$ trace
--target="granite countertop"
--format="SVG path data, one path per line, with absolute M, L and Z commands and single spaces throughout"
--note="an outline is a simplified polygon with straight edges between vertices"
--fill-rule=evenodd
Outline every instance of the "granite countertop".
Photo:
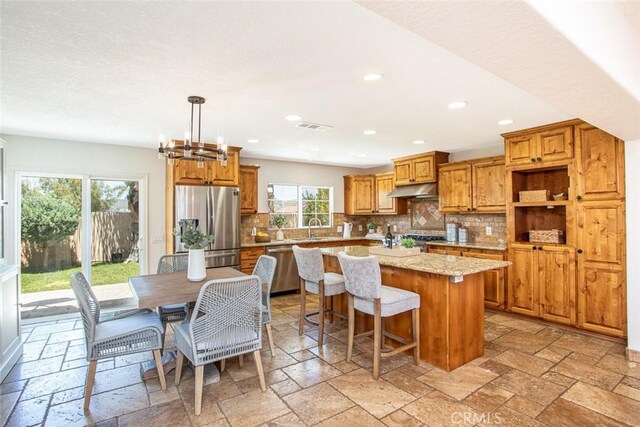
M 484 243 L 479 242 L 477 243 L 464 243 L 441 241 L 430 241 L 425 244 L 430 245 L 449 247 L 455 247 L 475 249 L 491 250 L 502 251 L 506 251 L 507 249 L 506 245 L 500 246 L 496 244 Z
M 334 242 L 359 241 L 366 240 L 365 236 L 358 237 L 344 238 L 340 236 L 334 237 L 322 237 L 309 239 L 305 238 L 291 239 L 285 239 L 281 241 L 272 240 L 266 243 L 247 242 L 241 244 L 241 248 L 260 247 L 272 246 L 287 245 L 294 245 L 311 243 Z
M 509 266 L 512 263 L 508 261 L 499 261 L 480 259 L 476 258 L 424 253 L 407 257 L 394 257 L 375 255 L 381 265 L 421 271 L 434 274 L 450 276 L 462 276 Z M 345 251 L 348 255 L 365 257 L 369 255 L 369 247 L 363 246 L 347 246 L 345 247 L 339 247 L 321 248 L 322 253 L 329 256 L 337 256 L 338 252 Z

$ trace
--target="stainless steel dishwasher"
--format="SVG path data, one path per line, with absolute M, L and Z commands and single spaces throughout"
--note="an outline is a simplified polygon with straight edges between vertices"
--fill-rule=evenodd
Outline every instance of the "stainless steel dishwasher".
M 271 246 L 266 248 L 266 254 L 275 257 L 277 261 L 271 292 L 272 294 L 287 291 L 298 290 L 299 286 L 297 265 L 293 254 L 292 245 L 285 245 L 281 246 Z

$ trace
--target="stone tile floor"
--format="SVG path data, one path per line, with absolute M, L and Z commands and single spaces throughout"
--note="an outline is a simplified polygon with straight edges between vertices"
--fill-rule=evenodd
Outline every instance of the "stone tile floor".
M 370 373 L 372 362 L 368 353 L 357 351 L 351 363 L 345 361 L 345 321 L 328 325 L 324 348 L 317 348 L 317 329 L 309 328 L 301 338 L 297 334 L 298 296 L 290 295 L 273 298 L 273 322 L 276 356 L 272 358 L 265 344 L 262 354 L 268 388 L 264 393 L 260 391 L 253 361 L 248 357 L 242 369 L 233 359 L 219 382 L 205 381 L 202 416 L 194 417 L 194 383 L 192 370 L 186 368 L 182 383 L 176 388 L 173 373 L 167 375 L 168 391 L 161 391 L 158 379 L 142 382 L 139 372 L 141 362 L 152 359 L 150 353 L 120 357 L 99 363 L 90 414 L 84 415 L 82 396 L 87 364 L 81 323 L 78 316 L 61 320 L 27 324 L 23 325 L 24 355 L 0 386 L 2 423 L 11 426 L 69 426 L 82 425 L 115 426 L 287 426 L 310 425 L 333 426 L 413 426 L 480 425 L 535 426 L 640 425 L 640 365 L 625 360 L 623 345 L 613 341 L 493 312 L 486 313 L 486 339 L 484 356 L 450 373 L 445 372 L 426 364 L 415 366 L 409 356 L 400 355 L 382 361 L 382 379 L 374 382 Z M 361 344 L 371 345 L 367 337 Z

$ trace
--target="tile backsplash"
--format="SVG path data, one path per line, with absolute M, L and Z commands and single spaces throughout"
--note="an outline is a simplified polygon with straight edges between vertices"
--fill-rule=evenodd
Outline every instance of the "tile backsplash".
M 343 235 L 336 228 L 346 222 L 353 223 L 352 237 L 365 236 L 367 232 L 366 225 L 372 219 L 385 233 L 387 224 L 396 226 L 395 234 L 402 234 L 410 231 L 445 230 L 445 223 L 452 222 L 469 229 L 469 238 L 470 242 L 496 243 L 500 239 L 506 239 L 506 214 L 443 214 L 438 209 L 438 201 L 430 200 L 410 199 L 408 207 L 410 214 L 381 216 L 349 216 L 339 213 L 333 213 L 333 228 L 312 229 L 316 235 L 324 237 L 333 236 L 339 236 Z M 274 241 L 276 230 L 268 230 L 268 214 L 264 213 L 253 214 L 241 217 L 241 234 L 243 243 L 252 242 L 251 228 L 256 227 L 258 231 L 267 231 Z M 286 238 L 302 238 L 307 236 L 308 230 L 304 228 L 283 230 Z M 492 226 L 492 236 L 486 236 L 486 226 Z M 363 230 L 358 230 L 361 225 Z

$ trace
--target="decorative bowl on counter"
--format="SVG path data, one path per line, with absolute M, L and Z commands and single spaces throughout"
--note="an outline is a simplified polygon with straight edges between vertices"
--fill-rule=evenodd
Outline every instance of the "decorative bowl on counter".
M 265 233 L 263 234 L 257 234 L 255 237 L 255 242 L 258 243 L 268 243 L 271 241 L 271 237 L 267 234 Z

